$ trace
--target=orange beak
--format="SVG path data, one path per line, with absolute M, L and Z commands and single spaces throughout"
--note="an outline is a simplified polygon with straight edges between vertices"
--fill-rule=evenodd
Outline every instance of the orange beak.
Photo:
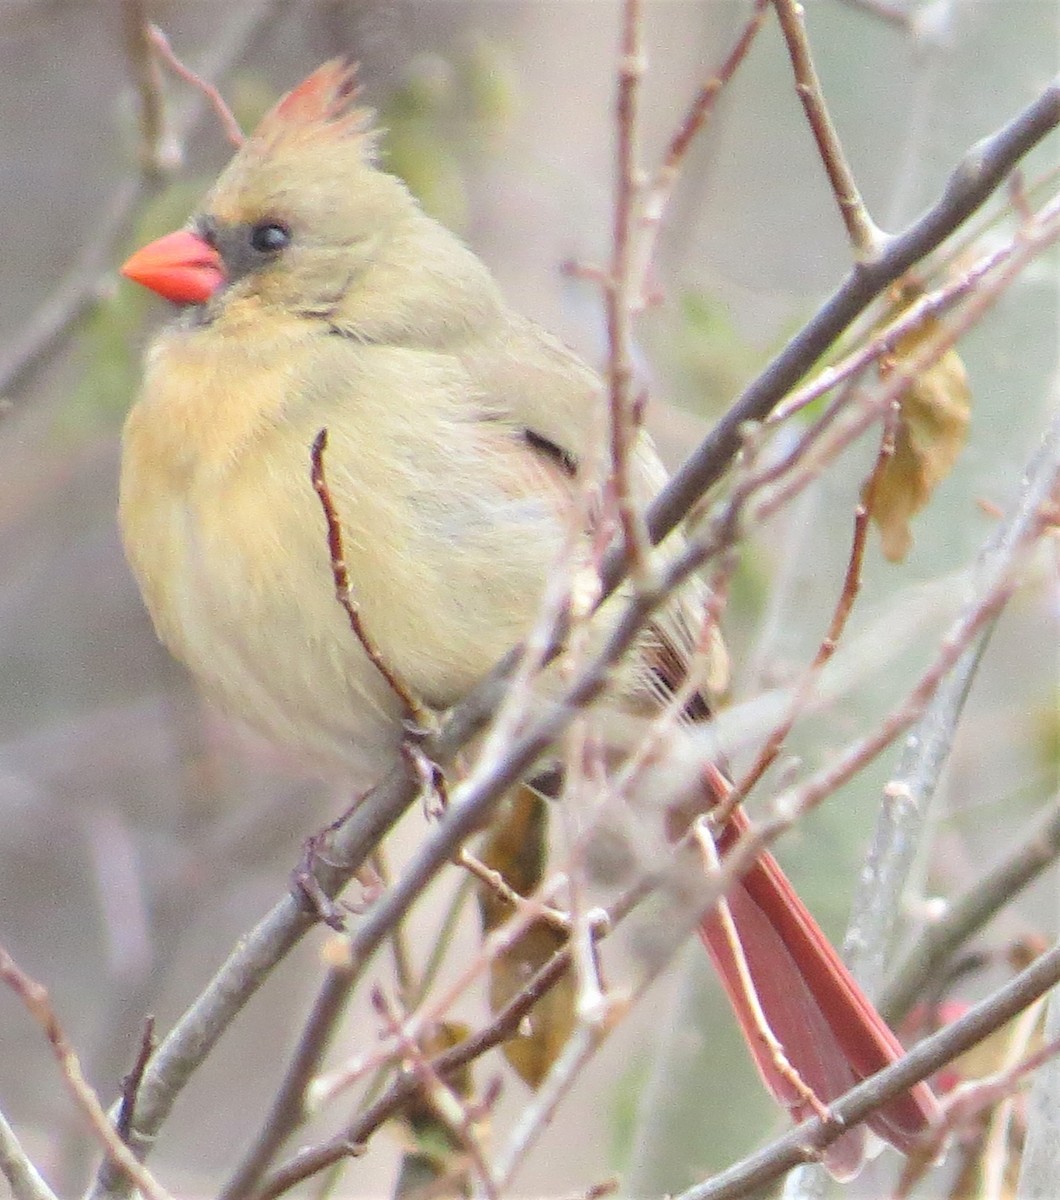
M 177 304 L 192 304 L 205 302 L 227 280 L 221 257 L 215 249 L 199 236 L 184 229 L 155 240 L 134 253 L 121 267 L 121 274 Z

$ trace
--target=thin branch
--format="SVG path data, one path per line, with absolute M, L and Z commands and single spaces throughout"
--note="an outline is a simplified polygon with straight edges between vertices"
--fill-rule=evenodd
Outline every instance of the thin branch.
M 346 1128 L 323 1144 L 301 1151 L 266 1180 L 253 1200 L 269 1200 L 308 1178 L 349 1156 L 353 1148 L 361 1146 L 374 1131 L 401 1110 L 415 1091 L 414 1081 L 400 1077 L 391 1086 L 387 1093 L 362 1113 Z M 570 969 L 572 956 L 568 945 L 558 950 L 492 1020 L 458 1044 L 430 1060 L 432 1068 L 442 1078 L 462 1068 L 514 1035 L 529 1012 Z M 652 891 L 657 880 L 645 878 L 607 909 L 607 920 L 593 924 L 594 937 L 605 937 Z
M 159 69 L 152 48 L 149 23 L 144 0 L 121 0 L 122 28 L 126 53 L 139 99 L 140 143 L 140 159 L 142 170 L 148 178 L 162 179 L 181 163 L 179 148 L 168 136 L 165 105 Z
M 801 784 L 788 789 L 775 800 L 775 816 L 750 828 L 725 859 L 741 874 L 776 837 L 856 774 L 887 746 L 924 716 L 930 701 L 1003 607 L 1015 587 L 1017 565 L 1042 533 L 1049 518 L 1048 503 L 1060 481 L 1060 414 L 1026 475 L 1028 482 L 1013 519 L 991 544 L 997 549 L 980 561 L 975 595 L 944 636 L 934 660 L 908 695 L 888 712 L 878 726 Z
M 877 260 L 856 263 L 842 284 L 746 389 L 676 474 L 648 511 L 648 528 L 653 541 L 659 541 L 674 529 L 690 509 L 722 475 L 741 446 L 740 431 L 748 421 L 761 420 L 830 347 L 839 335 L 895 280 L 919 260 L 934 250 L 989 198 L 1023 156 L 1060 124 L 1060 77 L 1006 125 L 968 151 L 951 174 L 940 199 L 903 233 L 890 239 Z M 615 554 L 604 571 L 605 588 L 614 587 L 621 575 L 621 556 Z
M 504 1149 L 497 1157 L 494 1170 L 500 1189 L 505 1190 L 510 1186 L 513 1176 L 530 1148 L 550 1122 L 560 1103 L 612 1026 L 612 1021 L 580 1023 L 569 1038 L 545 1078 L 536 1090 L 531 1100 L 523 1109 Z
M 854 529 L 844 582 L 827 631 L 820 644 L 813 660 L 796 688 L 787 716 L 772 732 L 750 768 L 716 812 L 715 819 L 719 824 L 741 803 L 777 758 L 803 709 L 817 674 L 833 656 L 848 620 L 859 590 L 869 523 L 880 478 L 894 454 L 899 405 L 895 400 L 888 413 L 875 462 L 863 487 L 861 497 L 855 509 Z
M 752 827 L 739 841 L 725 861 L 741 862 L 741 873 L 780 835 L 854 777 L 921 717 L 928 703 L 961 655 L 1002 609 L 1015 588 L 1015 580 L 1006 576 L 986 593 L 948 632 L 934 661 L 909 694 L 885 716 L 876 729 L 854 743 L 806 781 L 783 792 L 774 803 L 776 815 Z
M 514 910 L 528 909 L 532 920 L 545 920 L 559 932 L 566 934 L 570 933 L 571 921 L 567 914 L 550 905 L 533 902 L 516 891 L 508 884 L 499 870 L 488 866 L 465 848 L 461 848 L 454 861 Z
M 191 1076 L 207 1057 L 230 1024 L 275 968 L 319 918 L 293 895 L 286 895 L 240 943 L 166 1037 L 148 1065 L 140 1091 L 132 1134 L 139 1149 L 145 1152 Z M 333 898 L 367 859 L 376 846 L 416 796 L 416 782 L 405 772 L 403 763 L 351 813 L 345 823 L 330 835 L 328 860 L 318 857 L 313 871 L 323 894 Z M 104 1168 L 91 1194 L 95 1197 L 123 1196 L 127 1191 L 119 1176 Z
M 892 971 L 878 1003 L 881 1012 L 892 1025 L 900 1022 L 940 968 L 1009 901 L 1057 860 L 1060 853 L 1060 800 L 1054 799 L 1044 818 L 1036 821 L 1030 833 L 1012 846 L 1002 859 L 959 896 L 948 903 L 945 912 L 926 926 L 915 943 Z M 945 695 L 940 691 L 938 704 Z
M 122 1140 L 128 1143 L 135 1113 L 136 1100 L 148 1062 L 156 1047 L 153 1016 L 149 1016 L 145 1019 L 136 1059 L 131 1070 L 122 1080 L 121 1093 L 115 1127 Z
M 880 811 L 869 856 L 856 897 L 848 944 L 852 965 L 872 995 L 880 990 L 885 978 L 885 962 L 906 881 L 939 778 L 949 753 L 964 704 L 989 636 L 989 625 L 979 640 L 967 648 L 917 724 L 906 745 Z M 992 578 L 1031 528 L 1041 520 L 1041 509 L 1060 464 L 1060 417 L 1056 417 L 1022 477 L 1025 483 L 1010 517 L 998 526 L 979 556 L 975 571 L 976 585 Z M 892 994 L 888 1004 L 893 1015 L 903 997 Z
M 414 1036 L 408 1033 L 399 1013 L 394 1009 L 380 988 L 373 991 L 373 1006 L 385 1020 L 388 1032 L 400 1045 L 403 1061 L 416 1080 L 420 1097 L 428 1104 L 434 1116 L 444 1127 L 453 1141 L 462 1147 L 477 1174 L 487 1200 L 499 1200 L 499 1191 L 496 1179 L 488 1164 L 476 1124 L 476 1116 L 455 1087 L 446 1082 L 436 1070 Z
M 85 1118 L 108 1159 L 150 1200 L 172 1200 L 169 1194 L 142 1164 L 112 1125 L 96 1094 L 84 1077 L 79 1060 L 52 1007 L 47 990 L 21 970 L 5 949 L 0 946 L 0 979 L 11 988 L 43 1031 L 59 1066 L 62 1078 L 76 1106 Z
M 327 483 L 324 467 L 324 454 L 327 447 L 328 431 L 323 427 L 315 437 L 311 449 L 311 482 L 320 502 L 327 524 L 327 539 L 336 597 L 347 615 L 351 628 L 368 658 L 401 704 L 405 718 L 424 730 L 431 728 L 434 723 L 433 715 L 416 697 L 406 682 L 387 660 L 368 632 L 353 595 L 351 581 L 345 557 L 340 519 Z
M 861 409 L 816 449 L 814 458 L 807 461 L 800 470 L 792 470 L 786 482 L 755 507 L 754 520 L 763 521 L 788 503 L 820 471 L 819 459 L 829 460 L 867 429 L 894 401 L 902 399 L 924 371 L 935 363 L 996 304 L 1006 289 L 1012 285 L 1029 263 L 1060 238 L 1060 196 L 1057 196 L 1038 213 L 1034 222 L 1021 228 L 1013 240 L 1011 250 L 1000 267 L 967 298 L 957 312 L 918 348 L 917 353 L 902 358 L 893 365 L 884 384 L 865 399 Z M 789 465 L 801 453 L 806 437 L 782 462 Z M 833 415 L 833 408 L 820 419 L 819 426 Z M 783 469 L 772 468 L 774 475 L 780 475 Z
M 632 278 L 631 226 L 643 183 L 637 160 L 639 91 L 646 65 L 643 43 L 643 16 L 640 0 L 624 0 L 616 108 L 616 171 L 612 234 L 612 258 L 604 292 L 608 340 L 608 427 L 610 451 L 610 481 L 624 540 L 625 554 L 635 586 L 645 586 L 649 580 L 649 546 L 642 512 L 634 494 L 631 476 L 631 457 L 638 430 L 633 391 L 632 320 L 634 303 L 639 301 L 639 282 Z
M 443 991 L 428 1006 L 423 1003 L 405 1020 L 404 1031 L 411 1036 L 425 1036 L 447 1019 L 452 1006 L 460 1000 L 491 965 L 512 949 L 527 930 L 543 919 L 547 907 L 543 900 L 521 898 L 510 917 L 489 931 L 480 948 L 446 985 Z M 400 1055 L 401 1045 L 380 1039 L 368 1053 L 359 1053 L 329 1073 L 313 1080 L 311 1092 L 314 1107 L 321 1107 L 341 1091 L 349 1087 L 369 1071 L 382 1069 Z
M 48 1186 L 24 1151 L 13 1129 L 4 1115 L 0 1112 L 0 1173 L 10 1186 L 13 1200 L 60 1200 Z
M 245 141 L 245 136 L 231 109 L 216 86 L 186 65 L 176 54 L 164 32 L 157 25 L 148 23 L 146 27 L 146 35 L 155 52 L 179 77 L 202 93 L 215 113 L 227 138 L 235 149 L 241 148 Z
M 338 963 L 330 968 L 320 988 L 293 1055 L 260 1132 L 234 1173 L 219 1193 L 218 1200 L 242 1200 L 251 1195 L 285 1141 L 306 1119 L 306 1091 L 335 1032 L 350 995 L 353 977 L 347 965 Z
M 632 276 L 643 294 L 648 267 L 653 259 L 655 245 L 664 214 L 694 139 L 709 121 L 721 93 L 747 55 L 765 20 L 771 0 L 754 0 L 753 10 L 729 53 L 717 69 L 702 85 L 674 133 L 654 177 L 645 190 L 639 221 L 641 235 L 637 240 Z
M 856 1086 L 829 1106 L 833 1121 L 826 1123 L 817 1118 L 805 1122 L 746 1159 L 678 1196 L 675 1200 L 739 1200 L 774 1182 L 790 1169 L 802 1163 L 816 1161 L 821 1150 L 879 1106 L 896 1097 L 975 1046 L 1060 982 L 1060 945 L 1050 950 L 1017 976 L 956 1021 L 921 1042 L 898 1061 Z
M 771 412 L 763 424 L 773 427 L 788 419 L 839 384 L 860 375 L 871 365 L 887 355 L 893 354 L 904 339 L 916 333 L 932 319 L 940 317 L 957 303 L 975 292 L 986 278 L 1000 267 L 1013 253 L 1019 241 L 1018 233 L 978 259 L 962 273 L 936 289 L 922 294 L 902 309 L 893 319 L 874 332 L 869 339 L 838 361 L 827 366 L 803 386 L 789 393 Z
M 11 338 L 6 352 L 0 358 L 0 397 L 17 389 L 31 372 L 47 358 L 100 298 L 109 294 L 114 284 L 113 260 L 116 248 L 127 235 L 141 202 L 154 192 L 155 180 L 140 172 L 120 182 L 108 201 L 90 239 L 82 245 L 71 268 L 44 303 L 31 314 L 23 326 Z M 233 7 L 229 28 L 204 55 L 200 70 L 204 77 L 223 80 L 238 64 L 278 10 L 288 7 L 285 0 L 246 0 Z M 182 147 L 200 123 L 205 111 L 198 96 L 192 95 L 186 102 L 174 105 L 169 137 L 174 147 Z
M 323 1144 L 303 1150 L 269 1176 L 254 1195 L 254 1200 L 269 1200 L 349 1156 L 352 1148 L 361 1146 L 374 1131 L 401 1111 L 418 1090 L 415 1080 L 402 1076 L 374 1103 L 349 1126 Z M 447 1077 L 514 1035 L 531 1009 L 562 977 L 570 967 L 570 950 L 565 948 L 556 953 L 535 975 L 513 1000 L 486 1025 L 462 1042 L 430 1060 L 432 1070 L 441 1078 Z
M 871 218 L 863 201 L 824 100 L 820 82 L 815 69 L 805 29 L 803 5 L 797 0 L 773 0 L 791 61 L 796 83 L 796 92 L 803 106 L 857 261 L 870 262 L 877 260 L 886 245 L 886 240 Z

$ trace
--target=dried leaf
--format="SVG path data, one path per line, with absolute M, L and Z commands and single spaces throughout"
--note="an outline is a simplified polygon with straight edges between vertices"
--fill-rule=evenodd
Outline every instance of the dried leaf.
M 533 1089 L 538 1087 L 559 1055 L 574 1027 L 575 983 L 572 975 L 568 972 L 536 1003 L 522 1022 L 517 1034 L 504 1044 L 503 1052 L 516 1073 Z M 489 992 L 491 1011 L 498 1012 L 519 993 L 529 980 L 566 942 L 562 933 L 544 920 L 531 925 L 510 949 L 495 960 L 491 967 Z
M 883 553 L 892 563 L 904 560 L 913 541 L 908 522 L 928 503 L 935 488 L 950 473 L 965 443 L 970 414 L 970 395 L 965 368 L 957 352 L 951 349 L 915 378 L 902 399 L 894 453 L 881 473 L 872 500 L 872 515 L 880 530 Z M 898 343 L 893 354 L 881 368 L 881 375 L 914 355 L 938 330 L 938 322 L 931 318 Z
M 489 868 L 498 871 L 509 887 L 523 896 L 533 892 L 542 880 L 547 858 L 548 802 L 525 785 L 515 792 L 478 854 Z M 503 1050 L 511 1066 L 531 1088 L 538 1087 L 571 1033 L 574 1023 L 575 984 L 568 973 L 531 1009 L 516 1035 L 504 1044 Z M 491 963 L 489 995 L 491 1010 L 496 1014 L 521 992 L 531 978 L 565 944 L 565 935 L 546 919 L 532 921 L 517 941 Z M 512 916 L 511 904 L 495 890 L 479 882 L 478 897 L 485 932 L 491 931 Z
M 542 881 L 547 860 L 548 804 L 536 791 L 524 785 L 516 789 L 498 815 L 478 853 L 479 860 L 493 870 L 497 871 L 512 890 L 524 896 L 531 894 Z M 512 913 L 511 905 L 495 890 L 479 883 L 478 898 L 485 930 L 489 932 L 508 919 Z

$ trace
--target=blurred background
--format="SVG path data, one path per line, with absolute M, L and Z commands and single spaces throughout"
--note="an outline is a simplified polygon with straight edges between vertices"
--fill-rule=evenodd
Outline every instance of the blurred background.
M 93 1082 L 108 1100 L 134 1057 L 145 1012 L 165 1031 L 209 978 L 233 943 L 283 893 L 303 837 L 339 810 L 344 797 L 200 703 L 184 674 L 157 645 L 121 555 L 114 518 L 120 424 L 136 388 L 141 350 L 165 307 L 114 274 L 133 247 L 180 224 L 231 152 L 215 119 L 181 81 L 163 72 L 175 124 L 199 113 L 172 177 L 146 184 L 139 170 L 136 104 L 119 6 L 95 0 L 0 0 L 0 211 L 5 229 L 0 310 L 0 942 L 48 989 Z M 219 82 L 245 126 L 324 58 L 346 52 L 360 62 L 366 99 L 381 114 L 389 165 L 488 261 L 512 301 L 599 364 L 603 358 L 602 311 L 597 289 L 560 271 L 564 260 L 602 262 L 609 253 L 617 6 L 609 0 L 337 0 L 270 3 L 159 0 L 148 7 L 183 60 Z M 844 275 L 849 253 L 792 85 L 780 35 L 771 20 L 693 153 L 661 238 L 654 279 L 664 300 L 637 327 L 654 428 L 668 462 L 676 464 L 747 380 Z M 1058 68 L 1055 0 L 909 0 L 905 25 L 843 0 L 810 0 L 807 19 L 825 91 L 871 212 L 885 229 L 899 230 L 935 197 L 960 153 L 1028 103 Z M 730 1162 L 778 1127 L 701 954 L 688 954 L 594 1061 L 519 1179 L 523 1193 L 568 1194 L 615 1170 L 627 1171 L 632 1195 L 675 1190 Z M 987 536 L 1056 401 L 1056 257 L 1039 261 L 962 346 L 975 405 L 968 449 L 917 525 L 909 559 L 896 568 L 871 547 L 855 629 L 874 630 L 893 612 L 922 611 Z M 984 663 L 935 809 L 936 839 L 921 869 L 924 894 L 959 891 L 1057 789 L 1056 581 L 1040 570 L 1005 613 Z M 741 563 L 726 629 L 735 657 L 734 697 L 789 679 L 812 655 L 842 578 L 866 447 L 752 542 Z M 152 1162 L 173 1189 L 208 1192 L 258 1125 L 318 977 L 319 941 L 310 936 L 255 1000 L 178 1104 Z M 696 87 L 725 53 L 750 9 L 745 0 L 648 0 L 643 160 L 651 166 Z M 69 1106 L 44 1041 L 12 995 L 0 991 L 0 1104 L 57 1188 L 71 1193 L 93 1152 Z M 838 937 L 889 762 L 883 761 L 783 845 L 782 856 L 825 925 Z M 861 685 L 849 705 L 797 732 L 793 748 L 812 767 L 861 728 L 916 676 L 938 627 L 918 619 L 888 670 Z M 988 950 L 1054 922 L 1053 880 L 1001 917 L 983 939 Z M 380 1195 L 390 1184 L 399 1143 L 384 1136 L 342 1176 L 341 1195 Z M 1028 179 L 1057 165 L 1056 140 L 1027 163 Z M 496 1123 L 526 1098 L 509 1079 Z

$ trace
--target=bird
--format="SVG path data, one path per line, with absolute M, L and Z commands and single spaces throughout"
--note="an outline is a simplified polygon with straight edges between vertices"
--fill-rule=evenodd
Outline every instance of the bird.
M 142 385 L 124 425 L 118 520 L 127 558 L 160 639 L 217 703 L 322 768 L 372 783 L 396 760 L 404 737 L 401 700 L 371 660 L 338 603 L 320 507 L 308 477 L 309 448 L 326 428 L 328 484 L 340 525 L 352 595 L 373 647 L 422 704 L 443 712 L 479 683 L 531 629 L 552 570 L 570 542 L 572 513 L 587 527 L 603 519 L 582 501 L 585 473 L 599 451 L 601 377 L 558 339 L 511 308 L 485 265 L 464 243 L 424 211 L 400 179 L 383 168 L 373 114 L 359 103 L 356 68 L 340 58 L 324 64 L 274 105 L 232 158 L 185 227 L 139 249 L 121 271 L 179 308 L 145 351 Z M 806 1092 L 764 1047 L 742 966 L 716 909 L 703 916 L 700 930 L 767 1088 L 800 1121 L 903 1052 L 769 854 L 763 852 L 727 897 L 760 1006 Z M 703 620 L 704 584 L 694 580 L 656 613 L 614 681 L 608 703 L 639 713 L 657 711 L 683 683 Z M 931 1090 L 920 1083 L 874 1112 L 867 1123 L 876 1135 L 908 1154 L 938 1114 Z M 647 505 L 668 478 L 649 436 L 638 429 L 630 451 L 629 481 L 635 503 Z M 711 646 L 706 681 L 683 715 L 689 723 L 709 717 L 726 672 L 719 637 Z M 856 1174 L 867 1152 L 860 1126 L 845 1132 L 822 1156 L 838 1178 Z M 732 846 L 745 822 L 738 811 L 718 837 L 722 855 Z

